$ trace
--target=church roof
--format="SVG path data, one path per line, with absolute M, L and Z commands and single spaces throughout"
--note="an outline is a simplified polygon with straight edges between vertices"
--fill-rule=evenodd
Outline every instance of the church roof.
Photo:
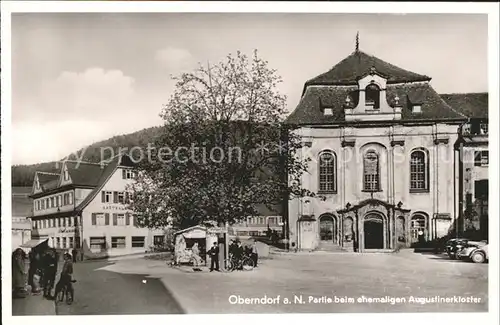
M 352 98 L 354 106 L 358 104 L 359 93 L 357 85 L 351 86 L 308 87 L 295 110 L 291 113 L 287 119 L 287 123 L 300 125 L 309 124 L 331 124 L 345 121 L 344 106 L 345 100 L 348 95 Z M 452 107 L 447 103 L 441 97 L 427 82 L 417 82 L 413 83 L 407 83 L 387 85 L 386 92 L 386 98 L 389 105 L 394 106 L 394 98 L 399 96 L 402 109 L 402 120 L 421 120 L 444 119 L 458 119 L 466 117 L 461 112 Z M 412 104 L 421 104 L 421 113 L 416 114 L 412 112 Z M 327 107 L 332 109 L 332 115 L 325 115 L 323 109 Z
M 466 116 L 470 118 L 488 118 L 488 93 L 482 92 L 484 93 L 466 93 L 444 94 L 440 95 L 449 105 Z
M 477 99 L 467 101 L 462 98 L 450 96 L 446 97 L 451 103 L 444 100 L 430 85 L 430 77 L 405 70 L 357 49 L 327 72 L 309 80 L 305 83 L 302 98 L 297 106 L 287 119 L 287 123 L 299 125 L 316 124 L 333 124 L 345 121 L 344 103 L 348 95 L 352 100 L 351 104 L 357 106 L 359 97 L 358 80 L 371 73 L 378 74 L 387 80 L 386 87 L 386 100 L 391 107 L 395 107 L 394 99 L 398 96 L 401 109 L 401 120 L 465 119 L 468 115 L 466 107 L 459 102 L 470 102 L 470 106 L 476 106 Z M 413 113 L 412 109 L 414 105 L 421 105 L 421 112 Z M 331 113 L 327 115 L 323 114 L 325 108 L 332 109 Z
M 387 83 L 399 83 L 423 81 L 431 81 L 430 77 L 412 72 L 398 67 L 382 60 L 372 55 L 370 55 L 358 50 L 354 52 L 333 67 L 328 71 L 309 80 L 305 83 L 304 92 L 307 86 L 312 85 L 356 85 L 358 79 L 369 73 L 372 68 L 375 68 L 377 72 L 387 78 Z

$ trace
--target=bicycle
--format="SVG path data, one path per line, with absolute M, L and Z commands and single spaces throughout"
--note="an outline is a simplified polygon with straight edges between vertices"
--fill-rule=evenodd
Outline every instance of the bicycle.
M 254 269 L 254 262 L 251 258 L 250 256 L 245 255 L 244 257 L 239 260 L 237 260 L 232 256 L 224 261 L 223 267 L 222 269 L 226 272 L 231 272 L 235 270 L 237 270 L 250 271 Z
M 74 299 L 74 289 L 72 283 L 78 282 L 77 281 L 72 279 L 66 284 L 62 290 L 60 290 L 57 297 L 56 296 L 57 301 L 62 302 L 66 299 L 66 304 L 70 305 L 73 303 Z

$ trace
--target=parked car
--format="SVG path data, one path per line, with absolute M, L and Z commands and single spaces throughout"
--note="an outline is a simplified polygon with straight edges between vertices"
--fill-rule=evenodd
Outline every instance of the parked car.
M 458 258 L 465 260 L 470 260 L 475 263 L 482 263 L 486 262 L 489 258 L 488 251 L 488 243 L 485 241 L 478 242 L 472 241 L 468 241 L 467 245 L 458 253 Z
M 468 239 L 464 238 L 454 238 L 449 240 L 446 244 L 446 252 L 451 259 L 456 259 L 457 257 L 458 252 L 459 252 L 467 245 Z

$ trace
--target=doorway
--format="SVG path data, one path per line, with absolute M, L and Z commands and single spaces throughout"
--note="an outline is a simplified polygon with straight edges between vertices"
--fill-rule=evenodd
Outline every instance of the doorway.
M 320 217 L 320 224 L 319 222 L 320 229 L 320 241 L 334 243 L 335 241 L 335 222 L 333 216 L 329 215 L 325 215 Z
M 380 216 L 376 215 L 370 215 L 364 222 L 364 244 L 365 249 L 384 249 L 384 225 L 383 220 Z

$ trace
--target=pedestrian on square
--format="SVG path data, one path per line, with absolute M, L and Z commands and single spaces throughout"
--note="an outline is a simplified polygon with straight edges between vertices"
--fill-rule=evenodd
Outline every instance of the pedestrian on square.
M 217 271 L 219 271 L 219 248 L 217 244 L 217 242 L 214 242 L 212 247 L 210 248 L 209 253 L 211 260 L 210 272 L 211 272 L 215 269 Z
M 25 264 L 26 254 L 21 248 L 17 248 L 12 255 L 12 276 L 13 294 L 13 298 L 25 298 L 24 291 L 25 291 L 26 279 Z
M 44 275 L 42 281 L 42 285 L 44 289 L 43 297 L 50 299 L 52 298 L 51 294 L 55 283 L 55 279 L 57 272 L 57 267 L 58 261 L 57 261 L 55 252 L 51 249 L 46 251 L 43 257 L 42 267 L 42 271 Z
M 72 251 L 72 255 L 73 263 L 76 263 L 77 261 L 77 253 L 78 253 L 76 249 L 73 249 Z
M 65 262 L 64 263 L 63 268 L 60 275 L 60 278 L 56 286 L 55 293 L 54 297 L 57 297 L 59 293 L 69 286 L 70 289 L 71 287 L 71 282 L 75 281 L 72 281 L 73 267 L 71 255 L 66 253 L 63 256 Z M 73 294 L 72 291 L 71 294 Z
M 257 244 L 257 240 L 254 240 L 254 242 L 251 249 L 251 257 L 253 261 L 254 265 L 254 267 L 257 267 L 258 259 L 258 253 Z
M 191 250 L 192 250 L 192 255 L 194 259 L 194 265 L 195 267 L 199 267 L 201 263 L 200 251 L 199 250 L 198 243 L 194 243 Z
M 244 254 L 244 250 L 241 243 L 238 240 L 237 245 L 234 250 L 234 257 L 236 264 L 237 265 L 239 266 L 238 269 L 242 269 L 242 267 L 240 265 Z

